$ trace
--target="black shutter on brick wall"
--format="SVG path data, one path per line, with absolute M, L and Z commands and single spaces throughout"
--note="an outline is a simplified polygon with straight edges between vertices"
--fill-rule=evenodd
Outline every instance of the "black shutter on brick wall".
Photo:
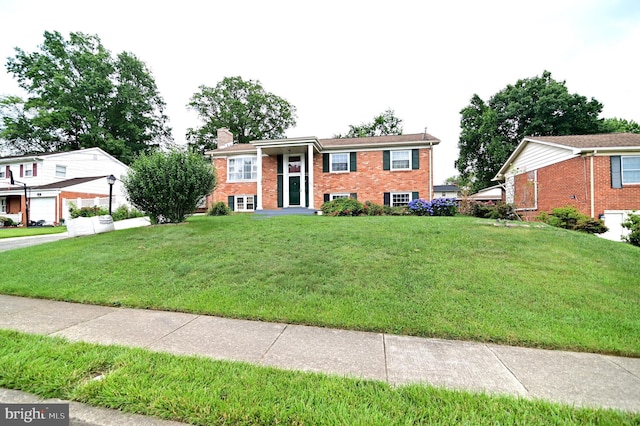
M 350 197 L 357 200 L 357 193 L 350 193 Z
M 353 172 L 357 171 L 357 153 L 355 152 L 351 152 L 350 155 L 350 171 Z
M 419 197 L 419 192 L 412 192 L 412 200 L 418 199 Z
M 390 170 L 390 151 L 386 150 L 384 151 L 383 152 L 383 170 Z
M 329 202 L 330 200 L 330 194 L 323 194 L 323 198 L 324 202 Z
M 283 176 L 284 175 L 280 174 L 277 177 L 277 205 L 279 208 L 283 207 Z
M 412 149 L 412 168 L 413 170 L 417 170 L 420 168 L 419 155 L 419 149 Z
M 281 154 L 279 155 L 277 155 L 277 172 L 278 174 L 282 174 L 283 172 L 283 155 Z
M 329 155 L 328 153 L 324 153 L 323 156 L 323 172 L 325 173 L 329 172 Z
M 611 170 L 611 188 L 622 188 L 621 160 L 621 156 L 610 156 Z
M 257 209 L 258 197 L 258 195 L 256 194 L 254 194 L 254 210 Z
M 231 211 L 234 211 L 234 207 L 235 201 L 234 196 L 230 195 L 229 197 L 228 195 L 228 206 Z
M 386 206 L 390 206 L 391 204 L 391 195 L 389 192 L 385 192 L 384 194 L 383 203 Z

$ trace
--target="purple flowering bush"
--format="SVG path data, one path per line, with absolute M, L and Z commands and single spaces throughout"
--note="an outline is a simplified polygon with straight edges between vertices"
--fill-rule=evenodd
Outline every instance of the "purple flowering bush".
M 454 216 L 458 210 L 458 204 L 455 198 L 438 198 L 430 201 L 421 198 L 410 201 L 407 207 L 409 213 L 421 216 Z

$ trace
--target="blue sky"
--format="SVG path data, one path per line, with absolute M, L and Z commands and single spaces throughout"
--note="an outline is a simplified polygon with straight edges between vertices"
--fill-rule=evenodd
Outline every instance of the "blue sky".
M 298 108 L 298 125 L 287 132 L 288 136 L 316 136 L 323 139 L 348 130 L 348 125 L 368 121 L 387 108 L 392 108 L 403 121 L 405 134 L 427 131 L 443 141 L 435 150 L 435 180 L 437 184 L 454 174 L 461 111 L 475 93 L 486 100 L 509 84 L 550 71 L 556 80 L 565 81 L 570 92 L 596 99 L 604 104 L 603 116 L 623 118 L 640 122 L 640 94 L 638 48 L 640 44 L 640 0 L 539 0 L 534 2 L 460 0 L 447 2 L 419 0 L 380 1 L 342 0 L 305 1 L 273 0 L 182 1 L 112 0 L 108 2 L 81 0 L 0 0 L 0 57 L 4 60 L 14 54 L 14 46 L 33 52 L 42 41 L 44 31 L 59 31 L 66 36 L 73 30 L 98 35 L 107 49 L 115 54 L 124 50 L 134 53 L 150 67 L 167 105 L 175 140 L 182 142 L 187 128 L 199 125 L 197 116 L 184 107 L 200 84 L 214 85 L 227 75 L 260 80 L 265 89 L 288 100 Z M 0 94 L 20 94 L 17 85 L 4 68 L 0 69 Z

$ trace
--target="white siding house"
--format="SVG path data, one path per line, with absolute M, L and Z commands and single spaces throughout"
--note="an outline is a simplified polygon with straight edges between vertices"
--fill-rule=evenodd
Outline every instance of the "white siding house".
M 113 187 L 112 206 L 116 207 L 126 203 L 123 186 L 121 180 L 128 172 L 129 167 L 98 147 L 69 152 L 36 154 L 10 157 L 0 157 L 0 215 L 27 226 L 29 222 L 45 221 L 47 223 L 58 223 L 63 219 L 68 219 L 68 203 L 80 200 L 95 200 L 97 205 L 108 205 L 109 187 L 106 177 L 113 174 L 117 179 Z

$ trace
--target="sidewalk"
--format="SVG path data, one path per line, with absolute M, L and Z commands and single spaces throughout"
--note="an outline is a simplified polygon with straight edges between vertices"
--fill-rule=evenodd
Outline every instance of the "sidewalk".
M 447 388 L 542 399 L 579 406 L 612 408 L 640 412 L 640 359 L 571 352 L 543 350 L 478 343 L 329 329 L 315 327 L 229 319 L 192 314 L 87 305 L 0 295 L 0 328 L 32 333 L 66 337 L 70 340 L 106 344 L 117 344 L 176 354 L 196 354 L 222 360 L 236 360 L 280 368 L 360 377 L 384 381 L 396 385 L 420 382 Z

